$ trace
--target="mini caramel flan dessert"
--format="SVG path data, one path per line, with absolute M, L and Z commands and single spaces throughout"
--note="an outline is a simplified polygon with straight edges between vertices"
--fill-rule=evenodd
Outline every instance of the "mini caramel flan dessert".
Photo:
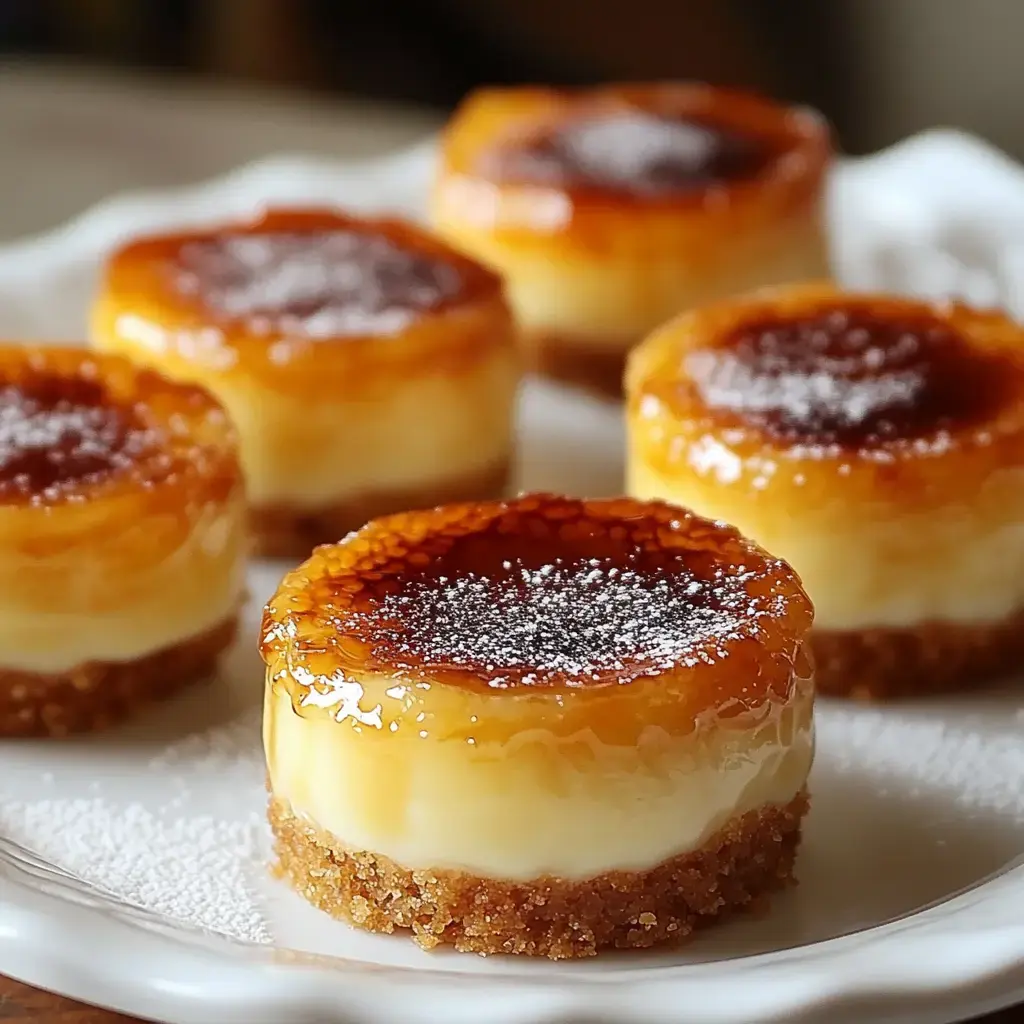
M 1024 648 L 1024 331 L 1000 314 L 875 295 L 845 294 L 826 284 L 812 284 L 753 295 L 682 316 L 653 334 L 631 356 L 628 374 L 628 487 L 635 496 L 670 500 L 731 523 L 788 561 L 800 576 L 817 609 L 812 642 L 819 692 L 870 698 L 908 696 L 977 685 L 1022 664 Z
M 316 543 L 334 540 L 379 514 L 451 501 L 496 497 L 504 491 L 511 461 L 514 402 L 520 373 L 515 331 L 499 277 L 412 226 L 396 220 L 364 219 L 329 210 L 271 210 L 242 223 L 134 241 L 112 256 L 93 316 L 93 339 L 98 348 L 121 352 L 179 379 L 200 383 L 220 398 L 238 428 L 257 552 L 268 555 L 305 557 Z
M 213 673 L 218 657 L 231 642 L 244 589 L 246 507 L 234 432 L 222 408 L 202 389 L 175 383 L 116 356 L 100 356 L 78 349 L 0 345 L 0 736 L 60 735 L 106 726 L 140 705 Z
M 464 504 L 380 518 L 336 544 L 322 547 L 286 577 L 265 611 L 261 649 L 267 668 L 264 732 L 270 792 L 270 817 L 281 869 L 294 888 L 319 908 L 371 931 L 408 930 L 424 949 L 447 943 L 462 951 L 571 958 L 613 947 L 645 947 L 685 938 L 693 929 L 790 882 L 807 802 L 805 785 L 812 760 L 812 681 L 804 644 L 813 608 L 793 571 L 730 528 L 670 506 L 627 499 L 588 501 L 535 494 L 504 502 Z
M 829 275 L 822 200 L 831 156 L 830 129 L 818 114 L 739 92 L 704 85 L 664 83 L 569 91 L 540 88 L 489 89 L 470 95 L 447 129 L 431 203 L 434 227 L 461 248 L 502 272 L 535 369 L 546 375 L 616 397 L 621 396 L 625 353 L 651 330 L 683 310 L 752 288 Z

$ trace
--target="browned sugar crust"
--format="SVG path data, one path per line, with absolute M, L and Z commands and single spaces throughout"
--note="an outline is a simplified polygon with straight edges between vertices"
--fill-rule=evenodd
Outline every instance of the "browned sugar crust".
M 258 506 L 250 509 L 250 521 L 255 555 L 270 558 L 304 558 L 319 544 L 336 542 L 373 519 L 391 513 L 471 500 L 498 498 L 506 494 L 512 471 L 511 458 L 464 476 L 417 488 L 370 493 L 353 497 L 313 511 L 286 504 Z
M 911 628 L 839 631 L 813 630 L 809 638 L 816 666 L 815 679 L 818 693 L 862 700 L 896 699 L 975 689 L 1019 669 L 1024 662 L 1024 609 L 999 622 L 982 624 L 928 623 Z
M 0 668 L 0 737 L 63 736 L 102 729 L 126 717 L 146 704 L 169 696 L 188 685 L 211 675 L 222 652 L 233 642 L 237 629 L 237 617 L 233 616 L 211 629 L 179 643 L 128 662 L 88 662 L 66 672 L 47 674 Z
M 581 390 L 617 400 L 623 398 L 623 381 L 627 354 L 633 343 L 624 340 L 620 349 L 590 344 L 586 338 L 545 331 L 526 332 L 525 342 L 529 366 L 536 374 Z M 638 336 L 633 342 L 641 341 Z
M 544 878 L 522 883 L 497 880 L 455 871 L 410 871 L 375 853 L 348 851 L 339 839 L 294 815 L 286 802 L 272 797 L 268 811 L 281 873 L 301 895 L 321 910 L 369 931 L 388 933 L 404 928 L 424 950 L 448 943 L 460 951 L 481 954 L 509 953 L 563 959 L 591 956 L 606 948 L 645 948 L 686 938 L 692 931 L 793 882 L 793 867 L 809 797 L 804 791 L 785 806 L 769 806 L 732 820 L 699 850 L 669 859 L 647 871 L 609 873 L 583 882 Z

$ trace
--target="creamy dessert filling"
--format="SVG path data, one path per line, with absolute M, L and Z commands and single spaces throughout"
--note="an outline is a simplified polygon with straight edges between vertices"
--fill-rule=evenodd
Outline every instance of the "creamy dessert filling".
M 650 868 L 673 856 L 698 849 L 733 818 L 768 805 L 786 805 L 804 788 L 813 755 L 810 687 L 804 687 L 793 699 L 725 721 L 711 715 L 688 737 L 672 737 L 651 724 L 636 745 L 618 746 L 585 731 L 565 737 L 536 725 L 499 742 L 462 735 L 447 737 L 425 716 L 421 736 L 408 729 L 403 736 L 352 721 L 342 723 L 307 706 L 294 709 L 288 690 L 270 687 L 267 692 L 264 731 L 271 790 L 297 813 L 340 839 L 350 850 L 373 850 L 410 869 L 452 869 L 499 879 L 530 880 L 548 875 L 578 880 L 617 870 L 632 871 Z M 365 696 L 387 689 L 383 682 L 369 688 L 353 682 L 361 714 L 371 716 L 382 706 L 382 722 L 389 720 L 386 695 L 381 706 Z M 340 784 L 343 779 L 373 780 L 359 787 Z
M 310 402 L 301 394 L 291 394 L 250 379 L 226 379 L 218 385 L 219 394 L 244 438 L 249 500 L 256 506 L 288 500 L 300 508 L 315 509 L 345 497 L 437 484 L 485 470 L 507 460 L 513 444 L 512 410 L 518 385 L 519 366 L 514 352 L 509 349 L 486 353 L 454 377 L 439 371 L 392 382 L 372 396 L 372 416 L 363 402 Z
M 854 507 L 839 494 L 826 497 L 802 483 L 792 487 L 795 497 L 810 490 L 814 506 L 795 518 L 784 501 L 768 509 L 771 494 L 801 469 L 777 468 L 758 492 L 766 497 L 755 503 L 729 486 L 722 487 L 713 476 L 684 476 L 635 462 L 627 472 L 627 490 L 639 498 L 659 498 L 702 510 L 706 515 L 742 524 L 799 570 L 807 591 L 815 596 L 815 629 L 852 631 L 879 628 L 907 628 L 923 623 L 975 624 L 1006 619 L 1024 607 L 1024 581 L 1017 552 L 1024 552 L 1024 526 L 1014 512 L 1024 497 L 1024 471 L 1012 470 L 994 475 L 980 490 L 953 498 L 947 505 L 930 512 L 877 503 L 869 519 L 856 516 Z M 750 470 L 750 478 L 758 479 L 758 470 Z
M 18 537 L 17 551 L 0 551 L 0 667 L 38 673 L 62 672 L 93 661 L 126 662 L 188 639 L 229 620 L 237 613 L 244 597 L 246 542 L 244 497 L 240 489 L 228 506 L 198 513 L 186 536 L 170 536 L 174 527 L 155 518 L 144 522 L 118 519 L 117 538 L 108 533 L 103 510 L 84 510 L 73 518 L 85 538 L 94 538 L 96 547 L 74 548 L 74 534 L 51 538 L 54 552 L 41 557 L 31 551 L 48 548 L 51 541 L 7 511 L 0 509 L 0 525 L 9 537 Z M 148 544 L 163 535 L 173 547 L 143 563 L 123 567 L 115 549 L 120 545 Z

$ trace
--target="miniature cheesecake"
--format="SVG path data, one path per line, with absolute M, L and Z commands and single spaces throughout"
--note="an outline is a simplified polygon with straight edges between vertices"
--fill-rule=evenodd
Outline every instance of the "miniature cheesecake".
M 822 194 L 831 155 L 830 132 L 815 112 L 781 106 L 762 98 L 704 85 L 664 83 L 568 92 L 537 88 L 487 89 L 469 97 L 445 132 L 441 161 L 431 203 L 434 227 L 458 246 L 503 273 L 535 370 L 618 398 L 626 352 L 652 329 L 683 310 L 756 287 L 828 275 Z
M 0 736 L 57 735 L 98 728 L 124 716 L 138 705 L 210 674 L 234 635 L 237 610 L 244 596 L 245 500 L 234 432 L 222 408 L 204 390 L 171 382 L 116 356 L 99 356 L 74 348 L 42 349 L 0 345 Z
M 463 951 L 579 958 L 609 947 L 645 947 L 683 938 L 695 928 L 790 881 L 807 799 L 805 785 L 812 759 L 812 683 L 803 645 L 813 611 L 793 571 L 732 530 L 663 504 L 618 500 L 582 501 L 536 495 L 505 502 L 464 504 L 379 519 L 335 545 L 324 546 L 285 579 L 265 611 L 261 649 L 267 668 L 264 735 L 271 795 L 270 817 L 282 870 L 296 890 L 321 909 L 372 931 L 410 930 L 422 947 L 450 944 Z
M 819 692 L 863 697 L 903 696 L 976 685 L 1019 665 L 1024 657 L 1024 537 L 1019 516 L 1024 503 L 1024 332 L 999 314 L 878 296 L 844 294 L 827 285 L 815 284 L 763 293 L 682 316 L 652 335 L 632 354 L 628 374 L 628 487 L 635 496 L 670 500 L 732 523 L 793 564 L 816 606 L 813 647 Z
M 512 322 L 498 277 L 411 226 L 394 220 L 367 220 L 327 211 L 271 211 L 252 220 L 205 231 L 144 239 L 128 245 L 111 259 L 93 318 L 95 344 L 157 367 L 174 377 L 203 384 L 220 398 L 238 427 L 256 545 L 261 554 L 306 556 L 315 543 L 334 540 L 376 515 L 446 501 L 498 496 L 505 488 L 512 452 L 512 419 L 520 367 Z

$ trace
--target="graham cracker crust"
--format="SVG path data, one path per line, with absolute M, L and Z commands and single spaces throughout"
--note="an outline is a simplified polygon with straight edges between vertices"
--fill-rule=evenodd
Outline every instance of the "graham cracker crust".
M 520 883 L 443 870 L 410 871 L 375 853 L 348 851 L 340 840 L 293 814 L 286 801 L 271 797 L 269 813 L 280 873 L 315 907 L 366 930 L 391 934 L 396 929 L 409 929 L 418 945 L 428 950 L 445 943 L 462 952 L 545 956 L 553 960 L 591 956 L 606 948 L 644 948 L 680 940 L 731 911 L 750 906 L 770 892 L 791 884 L 802 819 L 808 808 L 808 795 L 803 791 L 785 806 L 770 806 L 734 819 L 699 850 L 670 859 L 647 871 L 610 873 L 578 882 L 549 877 Z
M 212 675 L 219 656 L 233 642 L 237 629 L 237 617 L 233 616 L 212 629 L 179 643 L 128 662 L 88 662 L 66 672 L 46 674 L 0 668 L 0 737 L 57 737 L 102 729 L 126 717 L 145 704 L 167 697 L 191 683 Z
M 1024 666 L 1024 610 L 999 622 L 974 625 L 951 623 L 927 623 L 913 628 L 848 631 L 811 631 L 810 643 L 815 662 L 816 689 L 819 693 L 868 701 L 904 698 L 978 689 Z
M 537 374 L 570 386 L 611 399 L 620 400 L 624 395 L 623 380 L 629 345 L 625 343 L 620 350 L 589 344 L 585 338 L 576 338 L 552 332 L 532 331 L 525 334 L 525 342 L 530 368 Z
M 417 488 L 364 494 L 314 510 L 305 509 L 286 504 L 250 507 L 250 525 L 255 555 L 270 558 L 305 558 L 319 544 L 336 542 L 373 519 L 388 514 L 471 500 L 504 497 L 511 475 L 512 463 L 510 457 L 497 464 L 464 476 Z

